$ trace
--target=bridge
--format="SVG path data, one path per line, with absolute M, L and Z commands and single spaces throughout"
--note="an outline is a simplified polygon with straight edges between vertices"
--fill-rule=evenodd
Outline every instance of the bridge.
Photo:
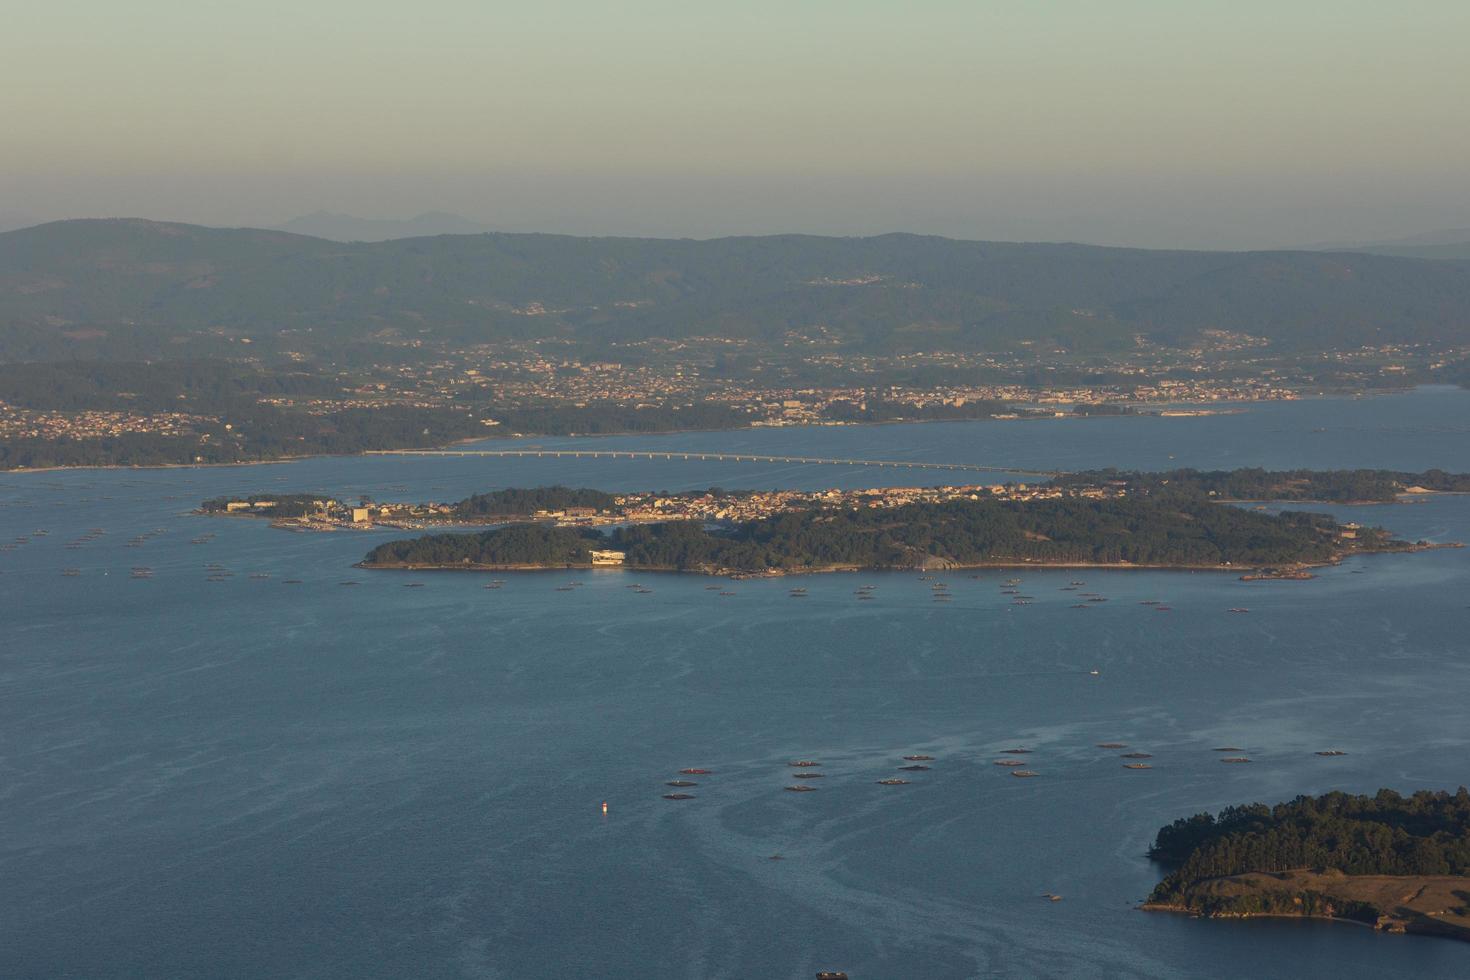
M 895 460 L 884 460 L 683 451 L 576 450 L 563 449 L 478 450 L 466 449 L 434 449 L 412 450 L 370 450 L 368 455 L 486 458 L 569 458 L 667 460 L 792 464 L 999 473 L 1039 477 L 1055 477 L 1059 472 L 970 463 L 953 463 Z

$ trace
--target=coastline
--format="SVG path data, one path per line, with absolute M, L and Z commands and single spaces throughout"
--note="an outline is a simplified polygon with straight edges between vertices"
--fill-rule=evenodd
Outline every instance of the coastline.
M 1229 573 L 1256 573 L 1262 571 L 1259 567 L 1238 565 L 1141 564 L 1122 562 L 1038 562 L 1008 561 L 961 563 L 947 562 L 890 567 L 855 565 L 833 565 L 795 569 L 771 569 L 756 571 L 729 569 L 708 569 L 616 564 L 567 563 L 527 564 L 479 564 L 466 562 L 445 564 L 356 562 L 352 567 L 372 571 L 448 571 L 491 572 L 572 569 L 578 570 L 615 569 L 633 572 L 668 573 L 739 578 L 779 578 L 803 575 L 868 572 L 923 572 L 1040 569 L 1078 569 Z M 1412 546 L 1339 555 L 1332 560 L 1314 563 L 1295 563 L 1287 567 L 1291 573 L 1313 568 L 1335 567 L 1348 557 L 1358 554 L 1412 553 L 1421 551 L 1463 547 L 1461 542 Z M 1291 581 L 1300 580 L 1300 576 L 1289 574 L 1280 576 L 1259 575 L 1247 580 Z
M 990 416 L 955 419 L 895 419 L 866 422 L 810 423 L 786 426 L 745 425 L 723 428 L 683 428 L 625 432 L 552 434 L 480 435 L 423 446 L 368 449 L 347 453 L 307 453 L 243 461 L 202 463 L 188 462 L 135 464 L 107 463 L 36 467 L 0 467 L 0 474 L 62 472 L 82 470 L 152 470 L 288 464 L 313 459 L 336 458 L 347 459 L 402 452 L 441 450 L 481 442 L 574 438 L 579 439 L 597 439 L 706 433 L 742 432 L 775 429 L 863 428 L 880 426 L 982 422 L 1006 422 L 1088 420 L 1103 418 L 1138 418 L 1161 417 L 1147 414 L 1108 416 L 1074 415 L 1067 413 L 1060 417 L 1050 415 L 1001 419 Z M 1166 404 L 1214 407 L 1223 404 L 1215 402 L 1172 402 Z M 1229 411 L 1211 411 L 1210 415 L 1239 414 L 1249 410 L 1243 407 Z M 1224 404 L 1245 406 L 1257 402 L 1233 402 Z M 1209 417 L 1201 413 L 1173 417 Z M 1298 400 L 1314 397 L 1334 397 L 1302 395 Z M 1341 397 L 1360 397 L 1348 392 Z

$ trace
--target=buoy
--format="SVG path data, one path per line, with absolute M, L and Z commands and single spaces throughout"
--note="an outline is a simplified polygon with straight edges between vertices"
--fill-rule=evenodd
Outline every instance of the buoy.
M 605 800 L 601 805 L 601 810 L 603 814 L 607 814 L 608 810 L 608 804 Z

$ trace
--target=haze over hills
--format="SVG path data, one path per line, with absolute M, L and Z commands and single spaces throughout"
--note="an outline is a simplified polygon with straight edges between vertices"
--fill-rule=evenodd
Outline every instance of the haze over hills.
M 1401 257 L 1443 260 L 1470 260 L 1470 228 L 1455 228 L 1400 238 L 1377 241 L 1324 243 L 1308 246 L 1310 250 L 1325 251 L 1349 251 Z
M 435 236 L 449 234 L 478 234 L 492 231 L 489 225 L 455 214 L 437 211 L 425 212 L 408 219 L 373 219 L 324 211 L 318 211 L 294 218 L 276 227 L 278 230 L 343 242 L 376 242 L 401 238 Z
M 792 235 L 701 240 L 587 238 L 534 234 L 457 235 L 350 243 L 261 229 L 222 229 L 134 219 L 60 221 L 0 235 L 0 357 L 13 360 L 82 356 L 188 356 L 200 353 L 195 341 L 221 331 L 246 334 L 263 348 L 436 339 L 459 343 L 518 337 L 558 336 L 597 341 L 712 335 L 777 343 L 794 331 L 848 351 L 1003 350 L 1040 343 L 1075 351 L 1128 349 L 1139 341 L 1185 346 L 1207 329 L 1261 337 L 1282 351 L 1394 343 L 1460 344 L 1470 339 L 1470 264 L 1344 253 L 1153 251 L 1080 245 L 979 242 L 900 234 L 855 239 Z

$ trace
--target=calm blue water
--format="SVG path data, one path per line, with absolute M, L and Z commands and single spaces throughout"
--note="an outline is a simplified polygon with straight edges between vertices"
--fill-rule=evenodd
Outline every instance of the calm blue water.
M 290 488 L 444 500 L 496 486 L 561 482 L 610 488 L 877 485 L 914 479 L 890 470 L 672 462 L 365 458 L 240 468 L 0 474 L 0 542 L 31 535 L 0 562 L 0 976 L 809 978 L 819 969 L 846 969 L 855 979 L 972 977 L 1470 976 L 1470 945 L 1323 923 L 1210 923 L 1134 910 L 1160 874 L 1142 855 L 1158 825 L 1205 808 L 1326 791 L 1455 787 L 1469 781 L 1470 550 L 1358 559 L 1308 582 L 1245 583 L 1217 574 L 1028 572 L 1022 579 L 1035 605 L 1015 608 L 998 591 L 1007 573 L 949 575 L 954 602 L 937 605 L 916 575 L 827 576 L 804 580 L 810 599 L 788 599 L 792 580 L 735 583 L 722 598 L 702 578 L 579 572 L 580 589 L 559 593 L 567 573 L 514 574 L 495 592 L 477 575 L 354 572 L 349 565 L 390 532 L 299 535 L 187 514 L 204 496 Z M 1258 406 L 1235 416 L 786 430 L 595 440 L 595 445 L 985 462 L 1026 467 L 1373 466 L 1470 470 L 1470 392 L 1433 389 L 1402 396 Z M 1470 540 L 1470 497 L 1440 497 L 1426 503 L 1340 510 L 1413 537 Z M 1040 778 L 1019 781 L 991 764 L 998 750 L 1023 743 Z M 664 782 L 685 766 L 711 767 L 688 802 L 663 801 Z M 1155 755 L 1153 770 L 1134 773 L 1094 743 L 1118 740 Z M 817 793 L 785 793 L 796 757 L 823 761 Z M 907 786 L 876 786 L 914 752 L 938 757 Z M 1079 611 L 1061 587 L 1077 578 L 1112 601 Z M 1241 746 L 1255 763 L 1222 767 L 1212 747 Z M 75 551 L 63 544 L 95 526 L 109 533 Z M 235 576 L 207 583 L 205 563 L 223 563 Z M 875 601 L 855 601 L 858 584 L 878 585 Z

